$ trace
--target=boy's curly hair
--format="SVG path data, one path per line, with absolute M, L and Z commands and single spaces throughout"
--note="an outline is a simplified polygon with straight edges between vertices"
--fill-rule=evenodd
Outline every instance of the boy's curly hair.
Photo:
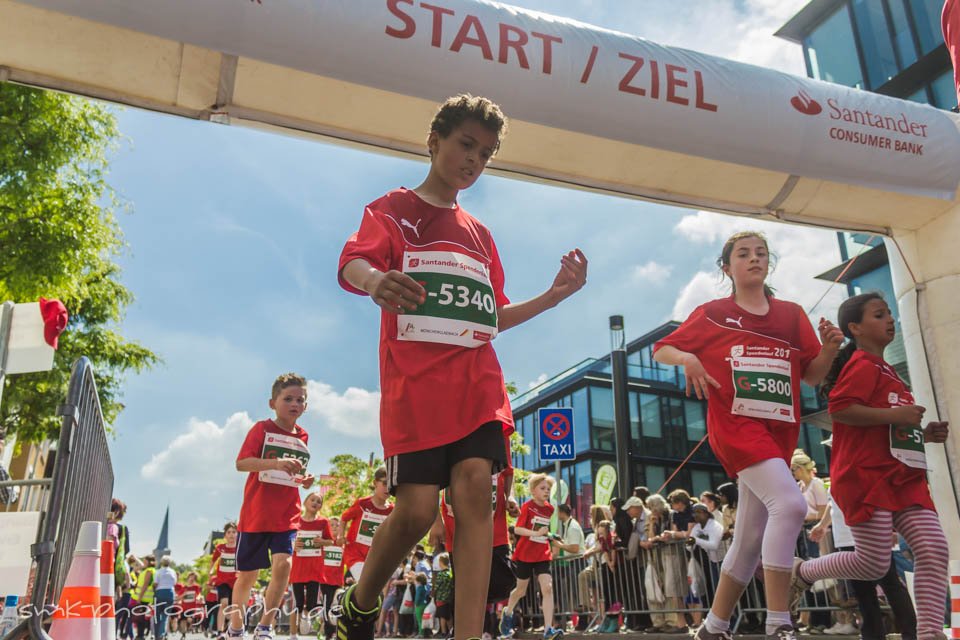
M 277 377 L 272 386 L 271 395 L 271 399 L 276 399 L 283 389 L 293 386 L 298 386 L 306 389 L 307 384 L 305 378 L 295 373 L 286 373 Z
M 498 105 L 489 99 L 481 96 L 474 96 L 468 93 L 464 93 L 446 99 L 440 106 L 430 125 L 430 132 L 437 132 L 440 137 L 446 138 L 459 126 L 464 122 L 471 119 L 478 122 L 486 128 L 497 135 L 497 145 L 494 151 L 498 150 L 507 129 L 507 119 Z

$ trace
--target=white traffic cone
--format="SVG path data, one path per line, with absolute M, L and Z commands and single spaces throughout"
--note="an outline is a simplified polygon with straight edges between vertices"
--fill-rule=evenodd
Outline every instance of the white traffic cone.
M 49 634 L 53 640 L 101 640 L 100 623 L 97 613 L 100 606 L 100 574 L 99 565 L 101 533 L 101 522 L 82 522 L 74 555 L 53 619 Z
M 100 571 L 100 605 L 97 612 L 101 627 L 101 640 L 115 640 L 115 592 L 114 563 L 115 557 L 113 540 L 104 540 L 101 544 Z

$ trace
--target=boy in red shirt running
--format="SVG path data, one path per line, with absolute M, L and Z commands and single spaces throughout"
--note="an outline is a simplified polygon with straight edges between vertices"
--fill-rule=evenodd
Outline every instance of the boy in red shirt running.
M 380 339 L 381 437 L 387 462 L 387 483 L 397 500 L 395 512 L 379 527 L 359 581 L 340 599 L 339 640 L 368 640 L 373 638 L 382 588 L 406 552 L 425 534 L 436 518 L 439 490 L 450 485 L 458 527 L 454 557 L 472 559 L 458 569 L 455 590 L 456 640 L 480 636 L 488 583 L 493 532 L 490 503 L 490 476 L 506 465 L 502 436 L 513 431 L 513 420 L 501 370 L 491 343 L 497 333 L 525 322 L 577 292 L 586 282 L 587 260 L 578 249 L 562 256 L 560 271 L 547 291 L 528 301 L 512 305 L 504 293 L 504 273 L 490 230 L 458 205 L 458 193 L 474 184 L 500 145 L 506 121 L 499 107 L 486 98 L 460 95 L 444 101 L 432 122 L 427 140 L 431 166 L 424 182 L 413 190 L 400 187 L 366 206 L 359 231 L 347 241 L 339 262 L 339 282 L 349 292 L 369 296 L 382 309 Z
M 499 634 L 502 639 L 513 636 L 513 608 L 526 594 L 529 580 L 536 575 L 542 597 L 542 608 L 544 619 L 544 640 L 553 640 L 563 635 L 562 629 L 553 629 L 553 588 L 550 567 L 552 558 L 551 541 L 549 534 L 549 524 L 555 508 L 549 502 L 550 491 L 555 479 L 545 474 L 532 474 L 527 481 L 532 499 L 522 505 L 514 529 L 517 541 L 513 556 L 517 581 L 501 614 Z
M 294 539 L 299 528 L 301 505 L 299 487 L 311 488 L 314 477 L 304 473 L 309 456 L 307 432 L 296 423 L 307 407 L 306 381 L 303 377 L 290 373 L 279 376 L 273 384 L 269 405 L 275 412 L 275 419 L 259 421 L 249 431 L 238 455 L 236 463 L 237 470 L 248 473 L 238 527 L 239 531 L 236 560 L 237 575 L 229 613 L 228 638 L 243 638 L 242 606 L 247 601 L 260 569 L 271 568 L 271 580 L 264 596 L 265 611 L 254 633 L 255 640 L 272 640 L 272 626 L 289 578 Z
M 341 516 L 341 535 L 338 542 L 343 548 L 343 566 L 356 582 L 360 578 L 375 532 L 394 508 L 392 504 L 388 502 L 390 494 L 387 484 L 387 470 L 381 466 L 375 471 L 373 494 L 355 501 Z
M 226 637 L 226 625 L 225 612 L 230 604 L 234 585 L 237 579 L 236 556 L 237 524 L 228 521 L 224 528 L 224 542 L 216 546 L 211 559 L 211 565 L 215 570 L 215 593 L 219 606 L 217 610 L 217 624 L 216 628 L 220 633 L 217 640 L 221 640 Z

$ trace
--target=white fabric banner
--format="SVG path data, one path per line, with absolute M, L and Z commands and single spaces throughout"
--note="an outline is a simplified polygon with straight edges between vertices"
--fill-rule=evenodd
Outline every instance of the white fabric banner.
M 951 200 L 960 180 L 960 134 L 952 116 L 932 107 L 675 48 L 568 20 L 482 0 L 166 0 L 21 0 L 32 5 L 401 94 L 437 101 L 463 90 L 488 96 L 503 105 L 507 117 L 631 143 L 797 175 Z

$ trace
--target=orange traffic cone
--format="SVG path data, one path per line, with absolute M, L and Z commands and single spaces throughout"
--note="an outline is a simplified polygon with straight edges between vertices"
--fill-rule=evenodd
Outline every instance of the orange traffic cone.
M 100 618 L 96 617 L 100 603 L 100 579 L 98 561 L 100 556 L 101 522 L 88 522 L 81 523 L 77 544 L 66 582 L 61 593 L 57 608 L 54 612 L 52 625 L 48 635 L 54 640 L 100 640 Z
M 114 575 L 114 540 L 104 540 L 101 544 L 100 569 L 100 604 L 97 614 L 100 619 L 101 631 L 101 640 L 115 640 L 116 635 L 115 630 L 114 586 L 115 582 Z

